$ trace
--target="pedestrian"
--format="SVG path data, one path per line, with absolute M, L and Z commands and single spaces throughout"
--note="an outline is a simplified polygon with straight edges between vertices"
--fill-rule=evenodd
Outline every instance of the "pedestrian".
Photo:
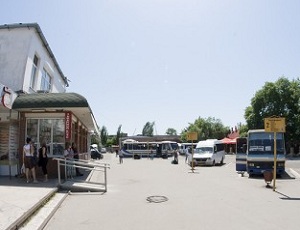
M 79 159 L 79 153 L 77 147 L 77 146 L 73 141 L 72 145 L 73 155 L 74 161 L 78 161 Z M 80 172 L 79 168 L 75 167 L 76 175 L 77 176 L 82 176 L 84 175 Z
M 171 163 L 175 164 L 178 164 L 178 153 L 177 149 L 175 149 L 173 154 L 174 156 L 173 162 Z
M 33 183 L 38 183 L 37 178 L 36 180 L 36 175 L 34 157 L 34 147 L 32 144 L 31 138 L 27 137 L 26 142 L 26 143 L 23 148 L 23 162 L 25 169 L 26 179 L 28 184 L 30 181 L 30 177 L 29 173 L 31 172 L 31 174 L 33 178 Z
M 191 149 L 189 146 L 186 150 L 185 148 L 185 163 L 189 162 L 188 161 L 188 157 L 190 152 L 191 154 Z
M 122 164 L 123 162 L 123 153 L 121 149 L 118 153 L 119 157 L 119 163 Z
M 47 163 L 48 163 L 47 148 L 46 144 L 44 141 L 43 143 L 39 150 L 39 160 L 38 164 L 42 169 L 42 170 L 44 177 L 44 182 L 47 182 L 48 180 Z
M 72 163 L 74 155 L 71 144 L 67 142 L 65 146 L 66 146 L 66 148 L 64 152 L 64 156 L 66 160 L 66 177 L 69 178 L 73 179 L 73 174 L 74 164 Z

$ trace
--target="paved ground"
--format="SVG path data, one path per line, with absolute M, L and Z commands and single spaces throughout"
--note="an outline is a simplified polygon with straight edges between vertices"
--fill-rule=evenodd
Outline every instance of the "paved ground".
M 300 203 L 300 161 L 287 161 L 288 174 L 283 178 L 276 181 L 277 192 L 265 188 L 265 183 L 261 177 L 255 178 L 241 177 L 234 172 L 234 156 L 227 156 L 225 165 L 218 167 L 198 167 L 193 174 L 189 167 L 183 162 L 185 158 L 180 158 L 179 166 L 170 164 L 171 159 L 166 160 L 160 159 L 143 159 L 139 160 L 125 159 L 123 164 L 119 164 L 114 154 L 107 154 L 103 160 L 111 164 L 111 168 L 108 172 L 108 192 L 103 195 L 96 194 L 70 195 L 66 198 L 44 229 L 120 229 L 124 230 L 157 229 L 234 229 L 299 229 L 298 225 L 300 217 L 299 211 Z M 24 178 L 16 178 L 0 177 L 0 229 L 16 229 L 16 225 L 30 213 L 35 210 L 39 203 L 56 193 L 57 180 L 51 180 L 47 183 L 31 184 L 26 184 Z M 24 229 L 39 229 L 36 225 L 31 224 Z
M 199 167 L 193 174 L 180 157 L 179 165 L 171 165 L 171 160 L 155 159 L 143 159 L 139 160 L 125 159 L 123 164 L 119 164 L 113 154 L 110 157 L 106 156 L 106 161 L 111 164 L 108 180 L 108 192 L 103 195 L 82 195 L 68 196 L 61 206 L 47 225 L 45 229 L 103 229 L 142 230 L 189 229 L 220 229 L 224 230 L 247 229 L 262 229 L 266 230 L 299 229 L 298 225 L 300 217 L 299 211 L 300 203 L 300 177 L 287 174 L 282 179 L 278 179 L 276 184 L 277 188 L 276 192 L 266 188 L 264 180 L 260 177 L 249 178 L 239 176 L 235 171 L 235 163 L 234 156 L 227 156 L 226 164 L 220 167 Z
M 17 229 L 18 225 L 22 220 L 27 218 L 30 213 L 34 211 L 37 207 L 42 202 L 46 199 L 54 194 L 57 190 L 57 180 L 50 180 L 46 183 L 42 183 L 36 184 L 31 183 L 27 184 L 25 178 L 7 177 L 0 177 L 0 230 L 9 229 Z

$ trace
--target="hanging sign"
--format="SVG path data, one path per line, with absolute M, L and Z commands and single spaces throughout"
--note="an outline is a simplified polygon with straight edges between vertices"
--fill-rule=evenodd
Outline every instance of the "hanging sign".
M 192 141 L 196 141 L 197 139 L 197 132 L 188 132 L 187 135 L 187 140 Z
M 1 98 L 1 102 L 3 106 L 9 109 L 12 109 L 12 105 L 17 96 L 16 95 L 11 89 L 5 86 L 2 87 Z
M 273 117 L 269 118 L 265 118 L 264 121 L 264 128 L 266 132 L 285 132 L 285 118 L 278 117 Z
M 65 115 L 65 138 L 66 140 L 70 140 L 72 135 L 71 136 L 72 132 L 72 113 L 70 112 L 66 112 Z

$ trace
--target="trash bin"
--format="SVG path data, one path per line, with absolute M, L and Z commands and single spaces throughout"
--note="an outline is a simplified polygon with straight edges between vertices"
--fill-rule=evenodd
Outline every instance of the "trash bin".
M 274 172 L 270 171 L 267 170 L 263 172 L 264 179 L 267 185 L 266 186 L 266 187 L 270 187 L 270 183 L 272 182 L 273 178 L 273 173 Z

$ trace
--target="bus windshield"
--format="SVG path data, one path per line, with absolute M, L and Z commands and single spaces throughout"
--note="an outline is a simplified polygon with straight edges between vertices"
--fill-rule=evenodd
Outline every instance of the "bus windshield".
M 274 135 L 273 133 L 263 132 L 253 132 L 248 134 L 248 153 L 257 154 L 273 154 L 274 152 Z M 276 138 L 276 144 L 277 154 L 283 154 L 285 153 L 284 140 L 283 133 L 277 133 Z

